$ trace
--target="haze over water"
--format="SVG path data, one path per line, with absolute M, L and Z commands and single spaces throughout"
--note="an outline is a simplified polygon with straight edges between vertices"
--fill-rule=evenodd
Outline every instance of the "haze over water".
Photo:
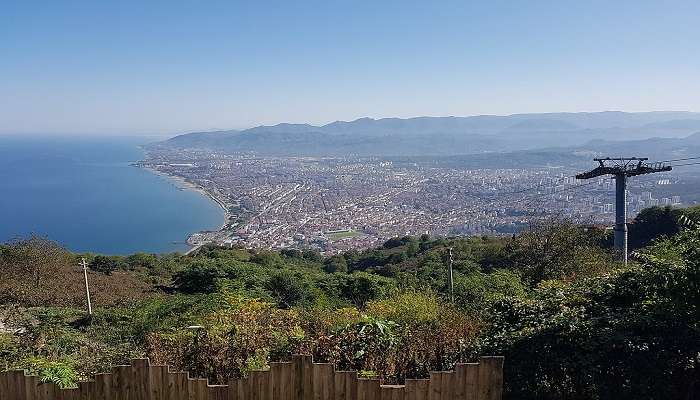
M 0 137 L 0 242 L 35 233 L 57 241 L 72 251 L 88 251 L 109 254 L 126 254 L 140 251 L 157 253 L 187 250 L 186 239 L 188 234 L 199 230 L 218 229 L 223 220 L 223 212 L 215 203 L 198 193 L 190 190 L 181 190 L 170 180 L 129 164 L 142 158 L 144 153 L 137 146 L 157 139 L 140 137 L 116 138 L 64 137 Z

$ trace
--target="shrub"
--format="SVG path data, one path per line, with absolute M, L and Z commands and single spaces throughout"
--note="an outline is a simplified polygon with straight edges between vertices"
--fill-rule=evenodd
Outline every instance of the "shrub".
M 173 286 L 178 290 L 184 293 L 211 293 L 215 291 L 217 286 L 217 281 L 225 276 L 217 267 L 207 264 L 195 263 L 174 275 Z
M 314 297 L 314 293 L 311 284 L 300 275 L 295 274 L 290 271 L 282 271 L 271 276 L 266 284 L 266 288 L 281 307 L 288 308 L 300 305 L 307 305 L 311 303 Z

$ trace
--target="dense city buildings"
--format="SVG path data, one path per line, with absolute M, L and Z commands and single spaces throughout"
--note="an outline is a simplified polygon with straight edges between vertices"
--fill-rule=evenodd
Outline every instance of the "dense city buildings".
M 437 236 L 493 234 L 512 234 L 536 219 L 558 215 L 586 223 L 610 225 L 614 217 L 614 181 L 607 177 L 581 181 L 573 177 L 578 171 L 570 167 L 556 166 L 534 168 L 480 169 L 445 166 L 427 158 L 418 160 L 381 158 L 360 158 L 264 157 L 249 155 L 232 155 L 195 151 L 152 151 L 141 165 L 184 180 L 206 192 L 226 210 L 226 222 L 220 231 L 195 233 L 188 240 L 194 246 L 214 242 L 225 245 L 239 244 L 256 248 L 316 248 L 327 253 L 374 246 L 392 237 L 427 234 Z M 680 205 L 683 197 L 672 190 L 679 185 L 676 175 L 665 173 L 629 180 L 628 209 L 631 217 L 645 207 L 656 205 Z

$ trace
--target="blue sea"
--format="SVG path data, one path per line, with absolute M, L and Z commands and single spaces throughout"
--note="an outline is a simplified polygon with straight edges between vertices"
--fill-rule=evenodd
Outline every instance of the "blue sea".
M 216 229 L 223 223 L 223 211 L 210 199 L 192 190 L 183 190 L 172 180 L 129 164 L 143 158 L 143 152 L 138 146 L 158 139 L 146 137 L 97 138 L 93 137 L 34 137 L 0 136 L 0 243 L 34 233 L 58 242 L 70 250 L 81 252 L 94 252 L 113 255 L 140 252 L 162 253 L 187 250 L 186 239 L 189 233 L 204 230 Z

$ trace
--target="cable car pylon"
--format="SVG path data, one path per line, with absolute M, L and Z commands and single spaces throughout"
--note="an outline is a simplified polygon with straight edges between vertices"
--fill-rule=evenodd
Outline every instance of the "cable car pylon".
M 605 175 L 611 175 L 615 177 L 616 187 L 616 196 L 614 238 L 614 245 L 620 255 L 620 260 L 627 264 L 628 255 L 626 214 L 626 188 L 627 178 L 647 174 L 660 172 L 671 171 L 672 167 L 664 163 L 659 162 L 655 163 L 647 163 L 648 158 L 639 157 L 617 158 L 596 158 L 593 160 L 598 162 L 599 166 L 590 171 L 584 172 L 576 175 L 576 179 L 589 179 Z

